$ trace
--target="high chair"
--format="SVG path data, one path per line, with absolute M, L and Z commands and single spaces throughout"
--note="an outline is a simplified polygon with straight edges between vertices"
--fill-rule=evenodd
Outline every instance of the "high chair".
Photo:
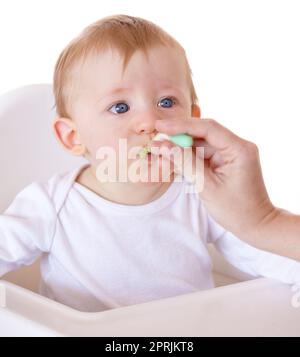
M 208 247 L 213 261 L 216 289 L 161 300 L 97 313 L 83 313 L 45 298 L 37 294 L 39 281 L 39 259 L 29 266 L 1 277 L 0 284 L 0 322 L 2 313 L 9 326 L 0 325 L 0 335 L 100 335 L 129 336 L 142 335 L 152 336 L 201 335 L 229 335 L 237 331 L 253 333 L 252 325 L 247 329 L 241 325 L 239 329 L 218 322 L 218 318 L 212 311 L 203 307 L 210 306 L 209 301 L 214 302 L 225 318 L 235 306 L 231 297 L 240 292 L 240 300 L 246 294 L 261 294 L 261 299 L 267 298 L 262 292 L 266 287 L 279 291 L 287 298 L 288 288 L 277 282 L 266 279 L 254 279 L 227 263 L 214 247 Z M 66 171 L 84 163 L 85 159 L 69 155 L 59 146 L 53 134 L 51 124 L 56 115 L 51 84 L 35 84 L 18 88 L 0 96 L 0 159 L 1 167 L 0 212 L 4 211 L 19 191 L 32 182 L 46 180 L 55 173 Z M 161 319 L 163 308 L 167 309 L 170 304 L 182 310 L 185 304 L 190 305 L 186 309 L 186 318 L 173 312 L 169 318 L 175 323 L 159 322 L 160 330 L 154 327 L 151 331 L 150 320 L 155 326 L 154 315 Z M 206 326 L 199 324 L 209 310 L 213 317 Z M 136 324 L 136 328 L 128 329 L 124 327 L 128 318 Z M 194 321 L 194 314 L 196 307 L 200 311 L 199 319 Z M 31 329 L 23 322 L 28 318 L 33 324 Z M 286 319 L 291 318 L 291 311 L 286 307 Z M 221 301 L 231 301 L 227 310 Z M 299 332 L 292 328 L 288 331 L 294 335 Z M 275 327 L 275 334 L 281 331 L 279 326 Z M 83 321 L 86 328 L 80 327 Z M 13 320 L 9 313 L 15 314 Z M 61 318 L 55 319 L 55 314 Z M 299 318 L 300 307 L 297 313 Z M 142 319 L 138 320 L 142 313 Z M 226 334 L 225 328 L 229 328 Z

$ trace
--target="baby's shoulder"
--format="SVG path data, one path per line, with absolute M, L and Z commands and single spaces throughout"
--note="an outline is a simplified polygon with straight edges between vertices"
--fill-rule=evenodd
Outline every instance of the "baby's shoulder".
M 32 184 L 35 190 L 43 191 L 48 197 L 51 201 L 54 206 L 57 213 L 59 212 L 67 198 L 70 190 L 71 189 L 78 174 L 82 169 L 82 164 L 80 166 L 70 170 L 58 173 L 56 173 L 52 176 L 46 181 L 36 182 Z

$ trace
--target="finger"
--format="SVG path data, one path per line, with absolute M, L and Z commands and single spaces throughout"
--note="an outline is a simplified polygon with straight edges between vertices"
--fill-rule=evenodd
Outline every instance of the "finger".
M 155 155 L 159 155 L 161 154 L 161 150 L 163 150 L 163 148 L 166 148 L 170 150 L 175 146 L 172 142 L 165 140 L 163 141 L 152 141 L 149 146 L 150 150 L 151 153 Z
M 178 156 L 181 156 L 181 160 L 184 152 L 182 148 L 178 146 L 173 144 L 173 143 L 166 140 L 161 142 L 157 141 L 153 141 L 150 145 L 150 152 L 154 155 L 160 155 L 166 158 L 175 163 L 178 160 Z
M 216 121 L 212 119 L 207 119 L 195 120 L 194 118 L 182 119 L 176 119 L 162 119 L 157 121 L 155 125 L 156 129 L 161 132 L 165 133 L 169 135 L 173 135 L 181 133 L 185 133 L 191 135 L 192 137 L 205 139 L 208 144 L 212 146 L 218 150 L 226 149 L 229 147 L 237 146 L 238 147 L 241 145 L 242 139 Z
M 200 157 L 207 159 L 211 158 L 216 152 L 216 149 L 211 146 L 203 139 L 194 139 L 193 144 L 194 149 L 199 148 L 204 148 L 204 152 L 203 150 L 204 155 L 202 155 L 202 151 L 198 150 L 198 151 L 194 150 L 195 154 L 197 152 Z M 150 152 L 151 152 L 155 155 L 159 155 L 160 153 L 160 149 L 164 147 L 165 147 L 171 150 L 172 148 L 179 147 L 169 141 L 166 140 L 162 141 L 152 141 L 149 146 L 150 148 Z
M 197 138 L 193 140 L 193 147 L 195 148 L 195 152 L 196 152 L 200 153 L 201 157 L 205 158 L 206 159 L 210 159 L 217 151 L 217 150 L 206 142 L 206 140 Z M 202 155 L 202 151 L 199 151 L 198 148 L 203 148 L 204 150 Z

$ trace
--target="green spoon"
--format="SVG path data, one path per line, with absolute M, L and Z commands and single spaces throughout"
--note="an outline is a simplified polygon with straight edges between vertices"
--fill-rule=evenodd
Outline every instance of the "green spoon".
M 153 139 L 153 141 L 162 141 L 166 140 L 170 141 L 176 145 L 177 145 L 184 148 L 187 147 L 191 147 L 193 144 L 193 138 L 190 136 L 186 134 L 179 134 L 170 136 L 166 134 L 162 133 L 158 133 Z
M 162 141 L 166 140 L 170 141 L 176 145 L 177 145 L 183 148 L 187 147 L 191 147 L 193 144 L 193 138 L 190 136 L 186 134 L 179 134 L 170 136 L 166 134 L 162 133 L 157 133 L 155 137 L 151 140 L 156 141 Z M 150 148 L 147 144 L 139 153 L 140 158 L 145 158 L 150 151 Z

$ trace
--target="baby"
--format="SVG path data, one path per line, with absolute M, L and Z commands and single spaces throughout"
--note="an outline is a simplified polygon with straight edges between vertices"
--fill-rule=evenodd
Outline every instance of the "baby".
M 127 155 L 132 149 L 139 153 L 151 144 L 156 134 L 155 122 L 163 118 L 200 118 L 200 110 L 185 51 L 178 42 L 159 27 L 147 20 L 125 15 L 118 15 L 104 18 L 90 25 L 64 49 L 57 62 L 54 75 L 54 88 L 57 116 L 53 124 L 54 133 L 61 146 L 71 154 L 85 157 L 88 163 L 71 171 L 58 174 L 43 183 L 33 183 L 21 191 L 0 218 L 0 275 L 30 264 L 42 254 L 40 294 L 82 311 L 95 312 L 213 288 L 212 266 L 207 244 L 212 242 L 228 261 L 239 269 L 255 277 L 263 276 L 278 279 L 287 284 L 296 282 L 300 275 L 300 264 L 294 260 L 257 249 L 243 242 L 215 222 L 202 203 L 192 181 L 186 179 L 166 158 L 154 153 L 145 157 Z M 103 167 L 103 148 L 109 148 L 116 168 L 106 181 Z M 176 149 L 176 145 L 164 142 L 157 145 Z M 157 180 L 152 180 L 152 167 L 157 167 Z M 124 175 L 124 168 L 129 168 L 131 179 Z M 120 150 L 121 139 L 126 142 L 126 149 Z M 139 167 L 139 175 L 131 168 Z M 135 180 L 140 174 L 145 180 Z

